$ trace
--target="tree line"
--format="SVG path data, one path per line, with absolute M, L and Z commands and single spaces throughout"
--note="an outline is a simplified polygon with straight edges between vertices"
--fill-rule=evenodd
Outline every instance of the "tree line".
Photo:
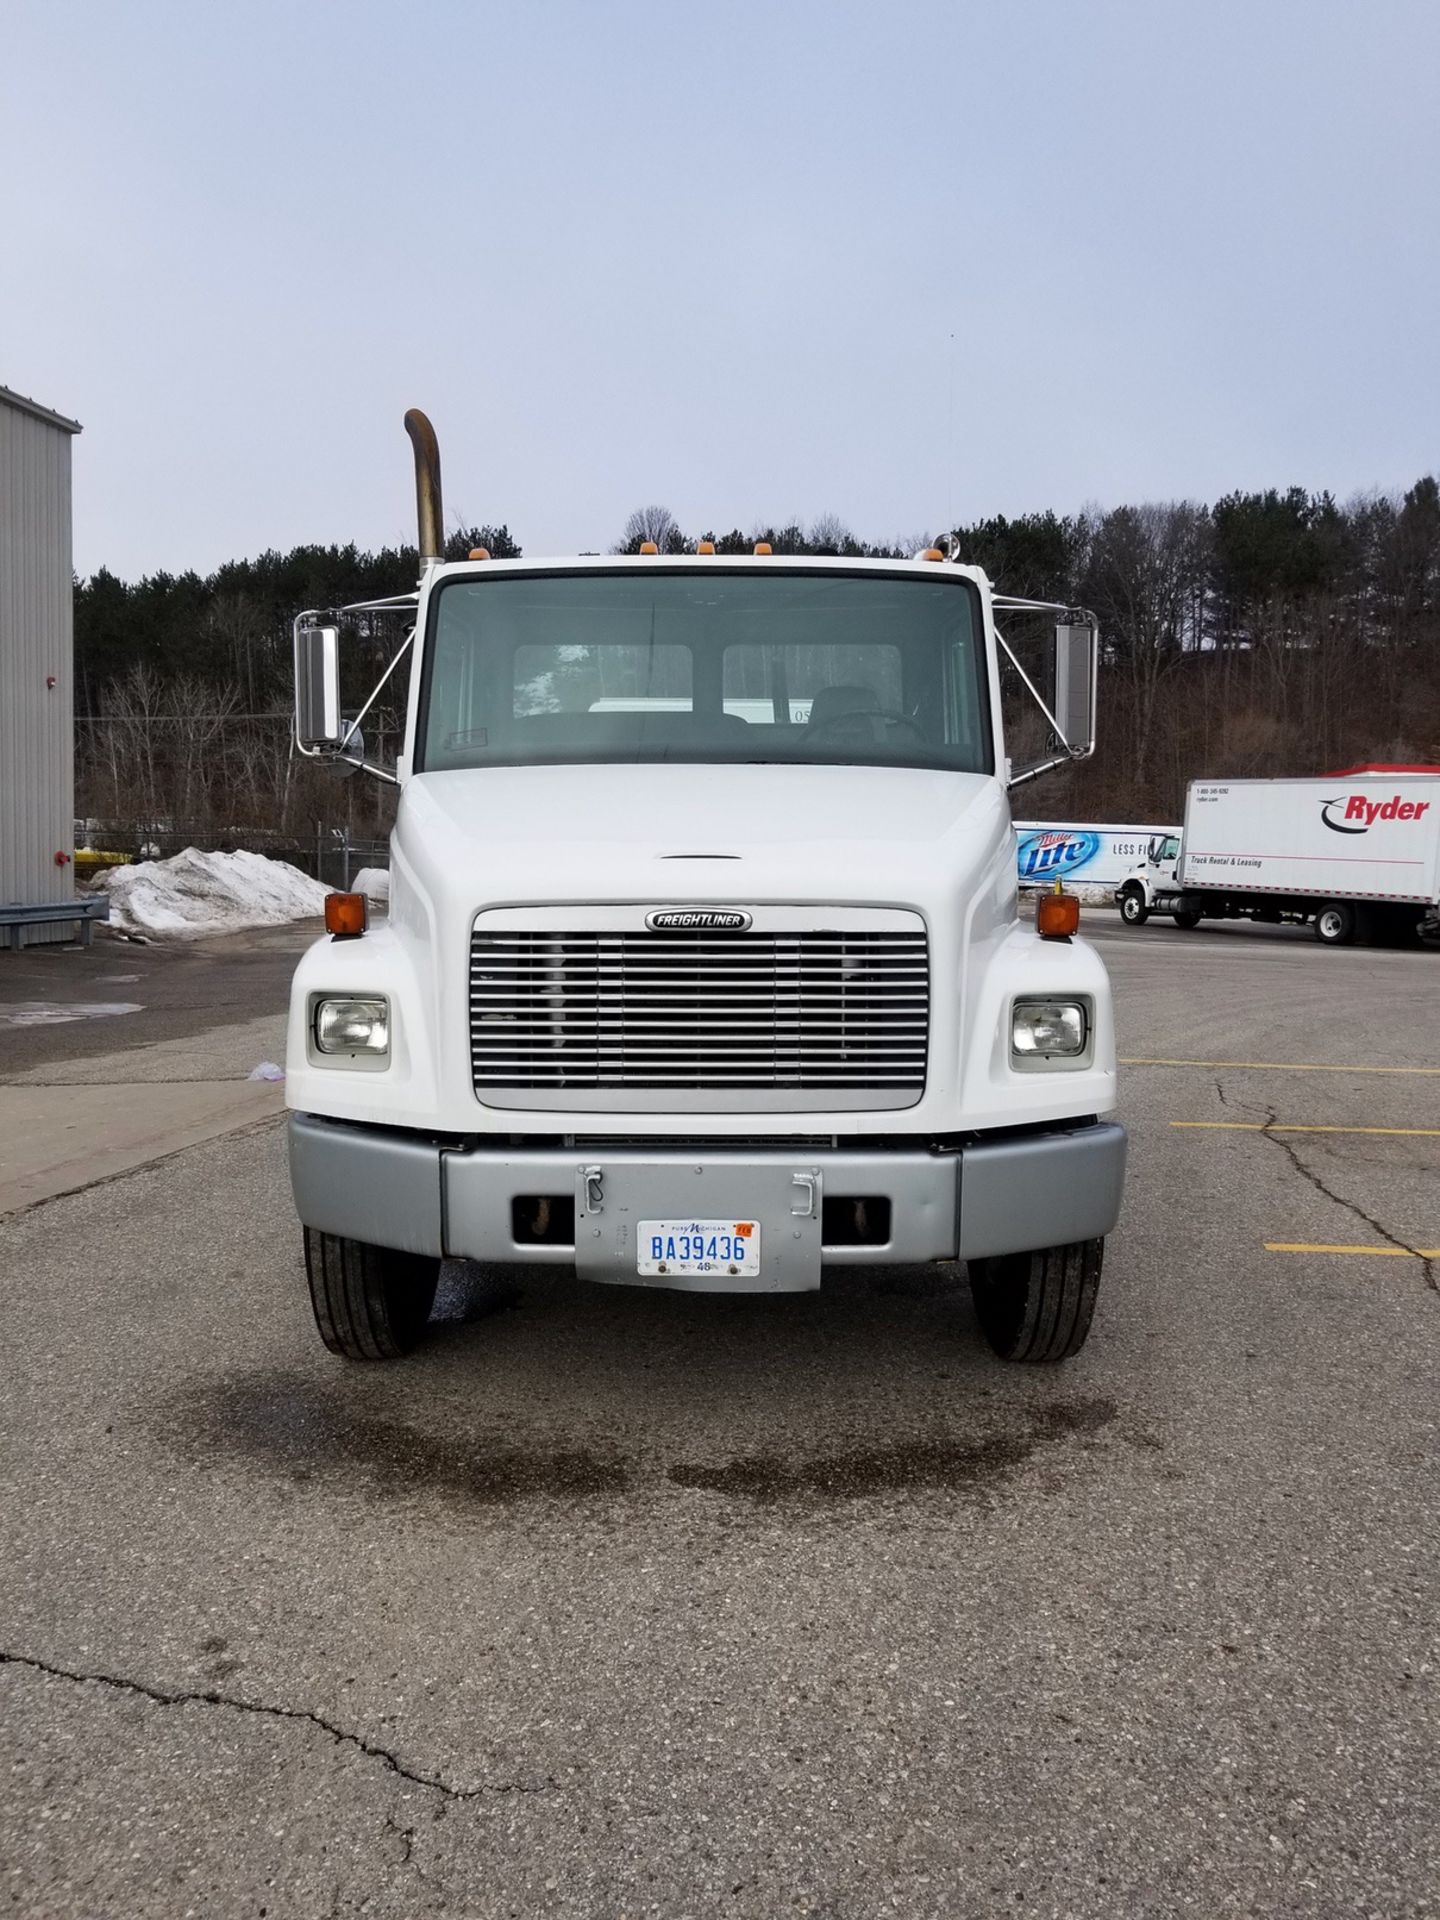
M 1298 488 L 1231 493 L 1211 506 L 1179 501 L 985 519 L 950 530 L 957 557 L 982 566 L 1001 591 L 1092 608 L 1102 631 L 1100 747 L 1094 760 L 1037 781 L 1023 801 L 1026 812 L 1143 822 L 1178 819 L 1189 779 L 1323 772 L 1358 762 L 1440 762 L 1440 485 L 1429 475 L 1400 495 L 1368 495 L 1346 503 Z M 128 584 L 105 570 L 76 585 L 77 772 L 81 811 L 117 822 L 173 820 L 294 832 L 298 822 L 341 814 L 359 829 L 383 825 L 386 795 L 374 782 L 352 781 L 341 787 L 289 753 L 291 620 L 300 608 L 334 606 L 409 591 L 420 570 L 414 547 L 364 552 L 353 546 L 306 546 L 228 563 L 208 575 L 159 573 Z M 833 515 L 807 523 L 686 532 L 663 506 L 632 513 L 612 551 L 686 553 L 708 538 L 719 553 L 747 553 L 761 539 L 776 553 L 902 558 L 935 536 L 863 542 Z M 522 555 L 507 525 L 456 529 L 446 547 L 451 559 L 482 545 L 498 558 Z M 374 749 L 393 752 L 401 722 L 404 685 L 393 685 L 366 725 Z M 397 637 L 377 615 L 370 652 L 382 662 Z

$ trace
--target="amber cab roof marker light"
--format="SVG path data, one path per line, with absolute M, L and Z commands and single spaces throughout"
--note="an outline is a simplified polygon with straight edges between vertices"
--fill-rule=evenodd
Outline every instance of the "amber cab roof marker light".
M 696 555 L 713 555 L 716 550 L 714 540 L 702 539 L 697 542 Z
M 772 554 L 772 547 L 770 543 L 765 541 L 759 541 L 754 544 L 753 553 L 757 556 L 768 556 Z
M 1080 903 L 1077 896 L 1064 891 L 1057 881 L 1054 891 L 1038 895 L 1036 907 L 1036 927 L 1040 937 L 1048 939 L 1068 939 L 1079 931 Z
M 479 562 L 489 561 L 491 557 L 490 550 L 482 546 L 470 549 L 467 556 L 470 561 Z
M 326 930 L 336 939 L 355 938 L 365 933 L 368 922 L 368 903 L 365 895 L 357 893 L 333 892 L 326 896 L 324 914 Z
M 946 555 L 940 548 L 931 546 L 923 550 L 918 557 L 922 560 L 929 562 L 940 562 L 945 560 Z
M 639 552 L 642 555 L 657 555 L 659 550 L 657 543 L 652 540 L 645 540 L 640 543 Z

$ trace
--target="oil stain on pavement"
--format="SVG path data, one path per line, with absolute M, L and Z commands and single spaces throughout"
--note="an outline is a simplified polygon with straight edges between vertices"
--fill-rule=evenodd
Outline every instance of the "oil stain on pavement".
M 267 1468 L 294 1485 L 341 1476 L 352 1490 L 387 1504 L 423 1498 L 483 1509 L 537 1500 L 596 1501 L 630 1491 L 658 1490 L 653 1465 L 616 1451 L 592 1446 L 547 1450 L 516 1445 L 513 1424 L 442 1431 L 415 1427 L 300 1374 L 267 1371 L 203 1382 L 167 1408 L 159 1423 L 166 1442 L 191 1457 L 243 1460 Z M 677 1462 L 664 1471 L 662 1484 L 753 1505 L 814 1505 L 920 1491 L 976 1492 L 995 1486 L 1040 1451 L 1076 1439 L 1083 1447 L 1118 1418 L 1115 1402 L 1096 1395 L 1013 1410 L 1016 1424 L 975 1432 L 933 1432 L 882 1445 L 862 1445 L 805 1455 L 755 1452 L 717 1463 Z
M 1023 1465 L 1041 1444 L 1077 1433 L 1094 1433 L 1115 1420 L 1117 1410 L 1113 1401 L 1100 1397 L 1060 1402 L 1030 1411 L 1026 1427 L 974 1437 L 927 1437 L 881 1447 L 862 1447 L 796 1461 L 772 1455 L 746 1455 L 718 1467 L 672 1466 L 668 1478 L 679 1486 L 767 1503 L 783 1500 L 816 1502 L 926 1489 L 964 1490 L 990 1484 Z
M 387 1503 L 422 1496 L 473 1506 L 502 1505 L 549 1496 L 564 1499 L 597 1497 L 624 1490 L 630 1479 L 627 1464 L 617 1457 L 579 1448 L 546 1453 L 520 1448 L 484 1430 L 448 1435 L 418 1428 L 364 1407 L 302 1375 L 266 1371 L 209 1382 L 179 1402 L 162 1423 L 165 1437 L 186 1452 L 245 1458 L 271 1468 L 294 1483 L 342 1474 L 355 1490 Z

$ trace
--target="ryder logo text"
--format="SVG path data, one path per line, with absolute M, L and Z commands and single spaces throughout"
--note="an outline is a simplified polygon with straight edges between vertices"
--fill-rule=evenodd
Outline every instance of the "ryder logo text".
M 1331 830 L 1346 834 L 1363 834 L 1379 820 L 1409 820 L 1421 818 L 1429 809 L 1431 803 L 1427 801 L 1410 802 L 1396 795 L 1385 801 L 1373 801 L 1359 793 L 1322 803 L 1322 820 Z M 1332 818 L 1332 810 L 1342 810 L 1340 819 Z

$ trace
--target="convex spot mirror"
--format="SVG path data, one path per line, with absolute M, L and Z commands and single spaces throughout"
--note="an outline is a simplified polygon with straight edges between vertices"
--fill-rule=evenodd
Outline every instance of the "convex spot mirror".
M 326 766 L 328 772 L 337 778 L 348 778 L 365 767 L 365 745 L 363 731 L 353 722 L 346 722 L 343 729 L 344 739 L 339 747 L 327 755 Z

